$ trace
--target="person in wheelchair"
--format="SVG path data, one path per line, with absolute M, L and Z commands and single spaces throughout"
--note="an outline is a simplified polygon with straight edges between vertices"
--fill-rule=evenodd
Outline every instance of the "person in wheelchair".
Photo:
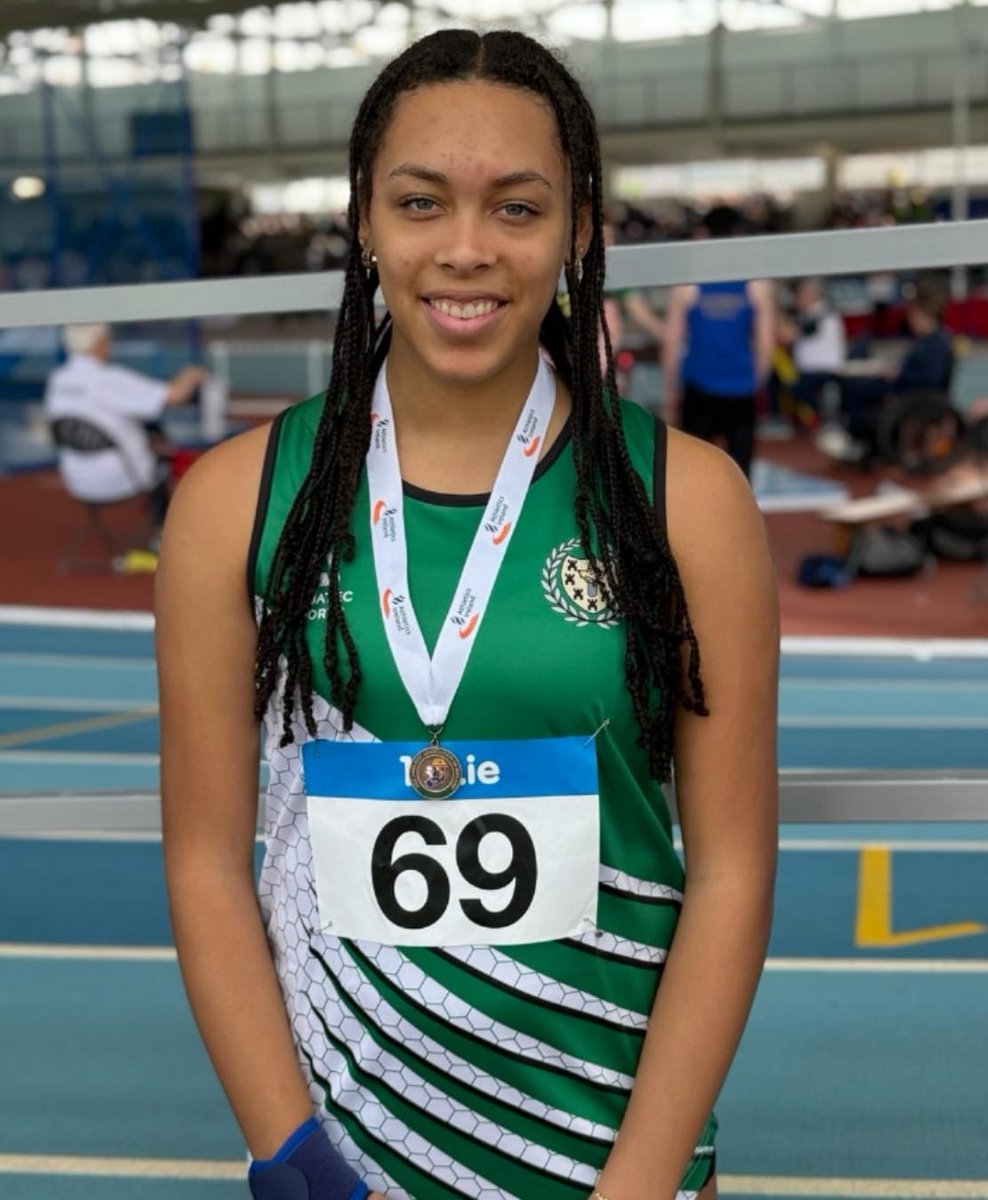
M 169 446 L 158 421 L 168 406 L 190 402 L 207 376 L 200 366 L 185 366 L 169 381 L 155 379 L 110 362 L 112 335 L 108 325 L 94 323 L 66 327 L 63 336 L 69 359 L 49 376 L 44 399 L 45 414 L 52 426 L 58 452 L 59 472 L 67 491 L 76 499 L 89 504 L 106 504 L 145 494 L 155 530 L 162 525 L 169 498 L 170 482 Z
M 921 278 L 916 284 L 907 306 L 906 319 L 914 340 L 899 366 L 890 365 L 884 377 L 845 379 L 842 386 L 842 408 L 844 420 L 844 437 L 820 448 L 842 461 L 868 467 L 880 457 L 880 427 L 887 417 L 887 409 L 908 399 L 939 400 L 948 404 L 955 359 L 951 336 L 942 326 L 948 298 L 939 283 L 929 278 Z

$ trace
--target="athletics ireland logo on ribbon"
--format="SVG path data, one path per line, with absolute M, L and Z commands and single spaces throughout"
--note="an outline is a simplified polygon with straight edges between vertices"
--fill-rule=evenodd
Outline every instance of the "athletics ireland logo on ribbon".
M 571 540 L 555 548 L 547 558 L 542 571 L 542 585 L 547 601 L 553 609 L 578 626 L 593 625 L 605 628 L 614 627 L 619 621 L 607 580 L 597 578 L 590 560 L 585 556 L 579 540 Z
M 393 506 L 389 507 L 384 499 L 378 499 L 372 506 L 372 527 L 376 529 L 380 526 L 380 534 L 389 542 L 394 544 L 397 540 L 398 534 L 396 517 L 397 513 L 397 508 Z
M 426 728 L 442 727 L 457 689 L 514 528 L 518 521 L 535 469 L 538 445 L 548 426 L 555 400 L 554 375 L 541 357 L 525 407 L 519 417 L 462 569 L 456 589 L 433 652 L 429 654 L 415 614 L 408 583 L 408 549 L 405 536 L 401 473 L 391 424 L 392 414 L 385 369 L 380 370 L 375 386 L 373 432 L 366 459 L 370 506 L 371 543 L 385 632 L 400 678 Z
M 449 620 L 456 629 L 461 640 L 467 640 L 473 635 L 480 621 L 480 597 L 467 585 L 458 596 L 453 609 L 449 615 Z
M 391 417 L 382 416 L 373 410 L 371 414 L 372 434 L 372 449 L 385 454 L 389 452 L 389 436 L 391 424 Z
M 489 514 L 485 514 L 487 518 L 484 522 L 484 530 L 491 535 L 492 544 L 499 547 L 507 540 L 512 528 L 512 523 L 510 519 L 510 507 L 506 498 L 502 494 L 489 508 Z
M 537 454 L 543 438 L 537 431 L 539 422 L 537 415 L 534 411 L 530 410 L 525 413 L 521 428 L 516 433 L 516 440 L 521 444 L 523 453 L 526 458 L 532 458 Z

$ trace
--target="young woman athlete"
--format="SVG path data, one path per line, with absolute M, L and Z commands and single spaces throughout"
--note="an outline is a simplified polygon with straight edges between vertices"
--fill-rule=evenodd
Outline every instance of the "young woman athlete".
M 763 528 L 744 477 L 719 450 L 669 429 L 616 397 L 610 354 L 603 380 L 597 348 L 602 309 L 601 165 L 593 115 L 577 84 L 552 54 L 519 33 L 444 31 L 418 42 L 383 70 L 360 106 L 351 139 L 351 249 L 328 392 L 212 451 L 185 476 L 168 517 L 157 584 L 165 850 L 174 935 L 193 1013 L 251 1153 L 250 1192 L 260 1200 L 519 1198 L 523 1200 L 645 1200 L 715 1194 L 714 1105 L 751 1005 L 770 927 L 775 841 L 776 594 Z M 270 768 L 260 882 L 253 875 L 260 721 Z M 662 788 L 673 766 L 688 872 L 684 881 Z M 554 298 L 562 271 L 572 300 L 567 321 Z M 378 289 L 388 316 L 374 323 Z

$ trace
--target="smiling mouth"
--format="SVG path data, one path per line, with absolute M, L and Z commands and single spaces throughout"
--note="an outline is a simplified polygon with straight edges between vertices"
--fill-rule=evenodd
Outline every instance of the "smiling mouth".
M 430 299 L 425 302 L 437 311 L 446 316 L 461 320 L 469 320 L 488 315 L 504 306 L 505 302 L 494 300 L 481 300 L 469 302 L 462 304 L 442 299 Z

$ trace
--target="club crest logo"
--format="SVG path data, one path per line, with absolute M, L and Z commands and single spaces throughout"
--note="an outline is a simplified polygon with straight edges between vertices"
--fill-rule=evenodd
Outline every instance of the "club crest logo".
M 542 586 L 547 601 L 552 609 L 579 626 L 591 624 L 606 628 L 616 626 L 619 618 L 612 600 L 612 590 L 606 579 L 596 580 L 590 559 L 586 558 L 579 540 L 572 540 L 555 548 L 548 556 L 542 570 Z

